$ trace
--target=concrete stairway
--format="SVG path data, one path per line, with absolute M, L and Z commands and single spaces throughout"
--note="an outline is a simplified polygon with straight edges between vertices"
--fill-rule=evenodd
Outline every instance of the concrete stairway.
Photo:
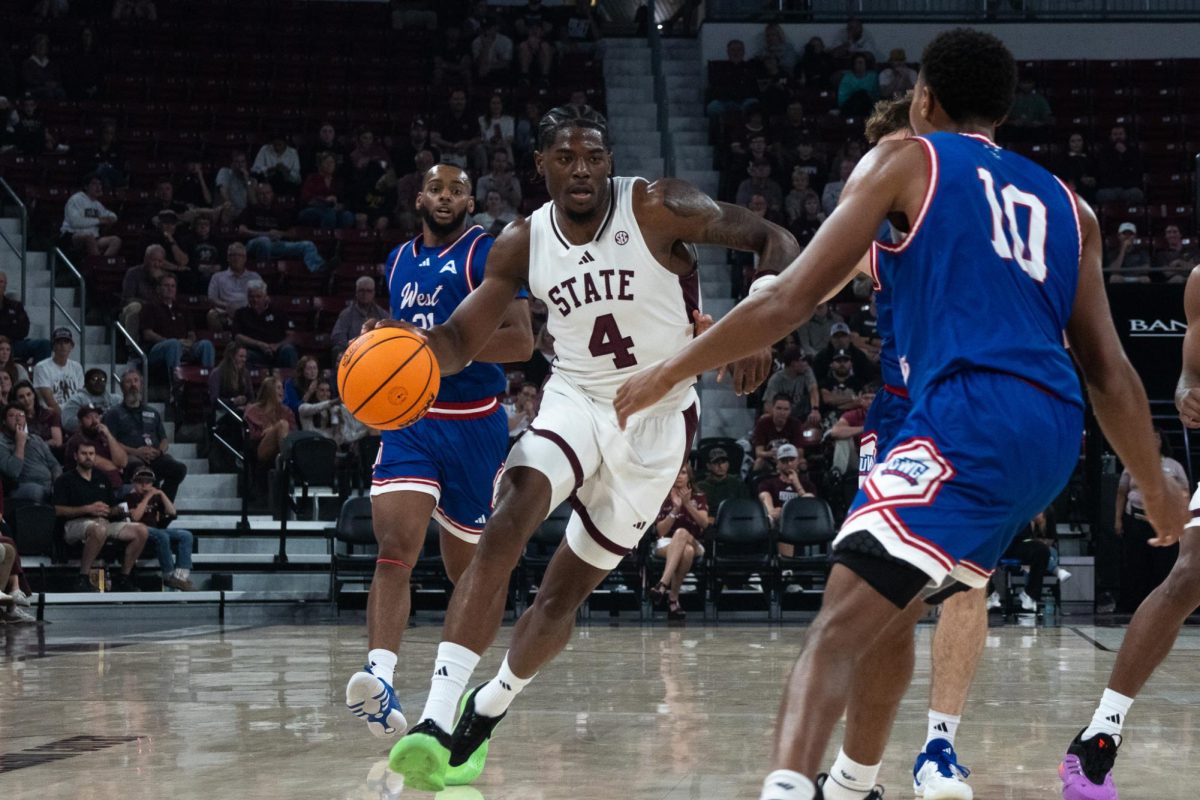
M 615 173 L 619 175 L 638 175 L 653 180 L 663 175 L 664 169 L 653 84 L 651 53 L 648 43 L 642 39 L 617 38 L 606 41 L 604 68 L 609 127 L 613 144 Z

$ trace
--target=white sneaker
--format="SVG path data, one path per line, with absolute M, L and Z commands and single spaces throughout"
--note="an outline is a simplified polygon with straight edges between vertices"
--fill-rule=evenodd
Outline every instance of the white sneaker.
M 29 596 L 25 594 L 22 590 L 18 588 L 11 593 L 12 601 L 18 606 L 31 607 L 31 602 Z
M 1019 594 L 1018 599 L 1023 610 L 1029 612 L 1037 612 L 1037 602 L 1024 591 Z
M 37 619 L 32 615 L 18 607 L 14 607 L 4 614 L 4 621 L 13 624 L 37 624 Z
M 9 604 L 14 600 L 13 596 L 5 592 L 0 591 L 0 604 Z
M 408 727 L 407 722 L 392 687 L 381 678 L 373 674 L 369 664 L 352 676 L 346 687 L 346 705 L 353 715 L 365 720 L 371 733 L 378 737 L 403 735 Z
M 1072 573 L 1065 569 L 1061 567 L 1056 569 L 1056 576 L 1060 583 L 1064 583 L 1072 577 Z
M 986 606 L 988 611 L 994 610 L 1000 608 L 1002 604 L 998 592 L 993 592 L 987 597 Z

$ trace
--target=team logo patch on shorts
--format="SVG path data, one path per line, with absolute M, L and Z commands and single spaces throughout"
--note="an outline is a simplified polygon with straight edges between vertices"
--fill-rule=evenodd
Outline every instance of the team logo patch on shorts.
M 870 499 L 868 506 L 925 505 L 932 503 L 941 487 L 956 474 L 954 468 L 929 439 L 917 438 L 898 445 L 889 452 L 885 461 L 878 463 L 870 474 L 863 488 Z
M 878 437 L 874 431 L 863 433 L 860 440 L 859 453 L 859 474 L 864 477 L 871 471 L 875 463 Z

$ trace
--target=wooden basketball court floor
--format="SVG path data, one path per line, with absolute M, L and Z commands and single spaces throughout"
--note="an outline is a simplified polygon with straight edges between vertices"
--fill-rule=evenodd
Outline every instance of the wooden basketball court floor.
M 129 611 L 96 607 L 42 628 L 0 627 L 0 798 L 7 800 L 243 800 L 376 800 L 434 796 L 404 789 L 385 769 L 386 743 L 373 737 L 342 706 L 343 683 L 363 661 L 365 638 L 360 621 L 297 618 L 198 626 L 195 620 L 118 620 Z M 497 733 L 488 767 L 476 787 L 447 790 L 437 800 L 757 800 L 780 691 L 803 634 L 803 625 L 646 626 L 594 623 L 579 629 L 568 650 L 527 689 Z M 1052 627 L 993 627 L 958 742 L 963 763 L 972 768 L 976 799 L 1059 798 L 1056 766 L 1064 747 L 1090 716 L 1125 631 L 1087 624 Z M 1174 652 L 1134 707 L 1116 774 L 1124 799 L 1197 798 L 1194 758 L 1200 746 L 1200 629 L 1185 629 Z M 889 798 L 912 797 L 910 764 L 925 735 L 931 626 L 919 629 L 917 673 L 902 708 L 881 776 Z M 398 693 L 414 718 L 421 708 L 440 626 L 434 621 L 409 630 L 398 671 Z M 482 680 L 494 673 L 511 629 L 506 627 L 476 674 Z

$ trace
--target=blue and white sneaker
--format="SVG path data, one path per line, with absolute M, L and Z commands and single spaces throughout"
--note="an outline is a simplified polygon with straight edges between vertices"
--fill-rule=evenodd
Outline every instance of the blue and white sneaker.
M 354 716 L 365 719 L 371 733 L 378 737 L 401 735 L 406 731 L 408 726 L 400 705 L 391 686 L 381 678 L 373 674 L 370 663 L 352 676 L 346 687 L 346 706 Z
M 973 800 L 973 790 L 965 781 L 970 774 L 970 770 L 958 764 L 956 752 L 948 740 L 938 738 L 929 742 L 924 751 L 917 755 L 914 767 L 914 789 L 916 796 L 928 800 Z

